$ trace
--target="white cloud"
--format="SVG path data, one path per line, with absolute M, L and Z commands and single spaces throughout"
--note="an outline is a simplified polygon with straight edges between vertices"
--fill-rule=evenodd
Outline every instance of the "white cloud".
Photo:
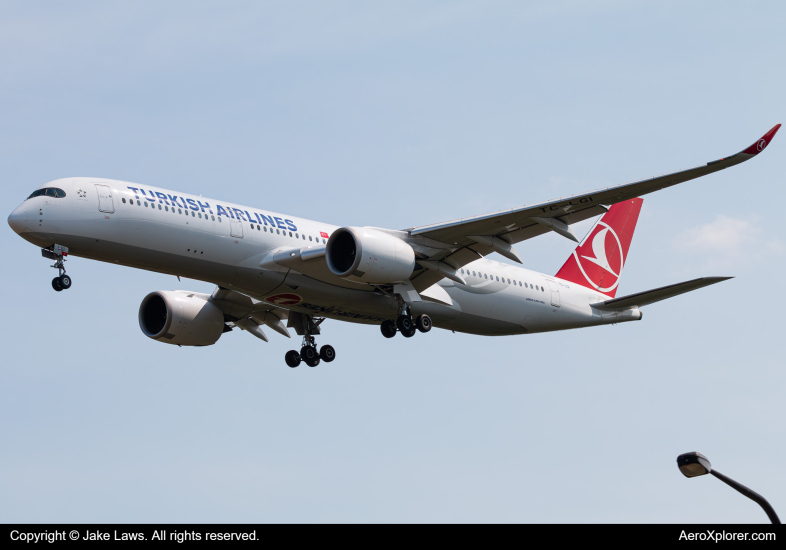
M 674 245 L 677 250 L 697 258 L 706 266 L 715 267 L 735 266 L 746 267 L 768 257 L 781 255 L 785 248 L 783 243 L 777 239 L 769 238 L 760 225 L 758 218 L 740 219 L 717 215 L 714 221 L 683 231 L 676 239 Z

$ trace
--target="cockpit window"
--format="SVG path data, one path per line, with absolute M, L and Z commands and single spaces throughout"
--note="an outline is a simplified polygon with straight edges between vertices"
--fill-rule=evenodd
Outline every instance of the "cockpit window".
M 40 196 L 47 196 L 55 198 L 63 198 L 67 195 L 62 189 L 56 188 L 41 188 L 43 189 L 38 189 L 31 194 L 28 198 L 29 199 Z

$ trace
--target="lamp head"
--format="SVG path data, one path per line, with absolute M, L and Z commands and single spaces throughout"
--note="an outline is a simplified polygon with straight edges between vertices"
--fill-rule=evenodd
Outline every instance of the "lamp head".
M 680 470 L 686 477 L 695 477 L 707 474 L 711 472 L 711 465 L 708 459 L 700 453 L 696 452 L 683 453 L 677 457 L 677 463 Z

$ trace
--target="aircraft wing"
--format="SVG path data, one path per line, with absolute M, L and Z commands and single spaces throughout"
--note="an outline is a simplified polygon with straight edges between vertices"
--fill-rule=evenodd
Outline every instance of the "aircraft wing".
M 289 311 L 253 298 L 241 293 L 217 286 L 208 300 L 214 304 L 224 313 L 225 320 L 263 340 L 269 341 L 260 325 L 265 325 L 286 337 L 291 337 L 284 321 L 288 319 Z
M 408 241 L 414 245 L 422 245 L 422 259 L 438 265 L 431 265 L 413 275 L 412 284 L 420 292 L 468 263 L 495 251 L 515 261 L 522 262 L 512 245 L 545 233 L 552 231 L 578 242 L 578 238 L 570 231 L 570 225 L 604 213 L 608 206 L 725 169 L 749 160 L 765 149 L 781 126 L 777 124 L 756 142 L 738 153 L 721 158 L 693 168 L 625 184 L 502 211 L 441 223 L 407 229 Z
M 597 303 L 590 304 L 593 308 L 606 311 L 614 311 L 622 310 L 649 305 L 666 299 L 733 278 L 734 277 L 704 277 L 659 288 L 622 297 Z

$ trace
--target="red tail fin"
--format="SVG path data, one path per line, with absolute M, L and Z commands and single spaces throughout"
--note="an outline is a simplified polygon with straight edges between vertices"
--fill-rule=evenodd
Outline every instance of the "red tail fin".
M 626 260 L 643 201 L 640 197 L 614 204 L 593 228 L 585 239 L 575 250 L 556 275 L 556 277 L 593 289 L 613 298 L 616 292 Z

